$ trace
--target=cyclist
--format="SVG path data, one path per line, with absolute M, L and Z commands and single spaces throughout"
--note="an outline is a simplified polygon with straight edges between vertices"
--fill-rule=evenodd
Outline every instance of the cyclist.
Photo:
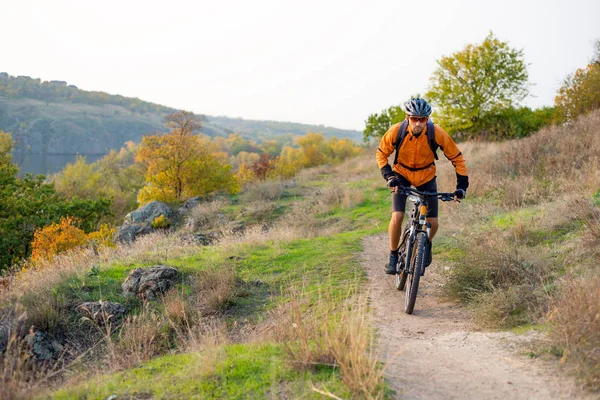
M 398 251 L 401 233 L 401 227 L 405 211 L 406 195 L 399 192 L 398 187 L 414 186 L 420 191 L 437 192 L 436 171 L 435 160 L 437 156 L 434 151 L 439 146 L 443 151 L 444 155 L 451 161 L 455 169 L 457 180 L 455 198 L 460 199 L 464 198 L 469 185 L 466 164 L 464 157 L 452 138 L 440 126 L 432 124 L 429 120 L 432 110 L 428 102 L 421 98 L 414 98 L 405 104 L 406 124 L 399 123 L 394 125 L 385 133 L 380 142 L 376 155 L 377 162 L 383 176 L 392 192 L 392 214 L 388 230 L 390 242 L 390 255 L 389 262 L 386 266 L 386 273 L 394 275 L 399 257 Z M 435 195 L 428 198 L 429 208 L 427 212 L 427 221 L 431 223 L 430 240 L 434 237 L 438 229 L 438 199 Z M 388 162 L 388 157 L 395 151 L 396 141 L 399 137 L 403 137 L 396 154 L 396 160 L 392 169 Z M 431 241 L 428 241 L 426 267 L 431 263 Z M 433 134 L 428 133 L 428 121 L 430 127 L 434 127 Z M 406 128 L 405 136 L 401 136 L 401 126 Z

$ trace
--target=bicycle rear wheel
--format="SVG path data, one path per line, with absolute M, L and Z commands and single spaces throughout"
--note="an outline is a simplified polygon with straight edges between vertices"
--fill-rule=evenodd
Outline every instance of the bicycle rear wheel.
M 419 232 L 417 235 L 410 262 L 408 281 L 408 286 L 405 299 L 405 312 L 408 314 L 412 314 L 415 305 L 421 273 L 425 266 L 426 256 L 426 245 L 427 237 L 424 232 Z
M 401 271 L 396 274 L 396 289 L 400 291 L 404 290 L 406 285 L 407 277 L 406 270 L 405 272 L 404 267 Z
M 406 251 L 404 250 L 400 252 L 403 255 L 399 261 L 400 269 L 396 275 L 396 289 L 402 292 L 405 288 L 408 275 L 405 270 L 405 266 L 408 261 L 406 255 Z M 408 239 L 409 231 L 408 226 L 403 233 L 401 242 L 400 249 L 406 249 L 406 243 L 410 240 Z

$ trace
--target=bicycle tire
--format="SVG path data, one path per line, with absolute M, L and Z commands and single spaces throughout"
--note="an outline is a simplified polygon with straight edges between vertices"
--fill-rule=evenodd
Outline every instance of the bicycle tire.
M 407 279 L 407 275 L 404 269 L 397 274 L 396 275 L 396 289 L 399 291 L 403 291 L 405 288 Z
M 426 253 L 426 245 L 427 237 L 424 232 L 419 232 L 417 235 L 411 259 L 411 265 L 409 269 L 411 272 L 408 278 L 408 289 L 406 290 L 405 305 L 405 313 L 412 314 L 416 301 L 421 273 L 425 265 Z
M 396 276 L 396 289 L 399 291 L 404 291 L 406 284 L 407 279 L 407 275 L 405 271 L 405 268 L 401 268 L 403 269 L 397 273 Z M 405 246 L 407 239 L 408 241 L 409 230 L 410 229 L 406 228 L 402 235 L 401 248 Z M 404 264 L 407 263 L 405 259 Z M 403 256 L 406 258 L 406 255 Z M 405 253 L 404 251 L 403 254 Z

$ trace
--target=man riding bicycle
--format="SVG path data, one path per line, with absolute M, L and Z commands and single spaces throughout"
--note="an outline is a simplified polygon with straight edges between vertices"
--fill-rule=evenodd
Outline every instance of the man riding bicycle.
M 464 157 L 451 137 L 439 126 L 434 124 L 429 120 L 432 110 L 427 101 L 421 98 L 413 98 L 405 105 L 406 121 L 394 125 L 385 133 L 380 142 L 376 155 L 377 163 L 388 186 L 392 192 L 392 214 L 388 230 L 390 241 L 390 257 L 389 262 L 386 266 L 386 274 L 396 275 L 396 267 L 399 257 L 398 253 L 402 223 L 405 211 L 406 194 L 398 190 L 399 187 L 415 186 L 419 191 L 432 192 L 437 192 L 436 171 L 435 161 L 437 157 L 436 150 L 439 146 L 455 168 L 457 179 L 455 198 L 460 199 L 464 198 L 469 185 L 466 165 Z M 431 262 L 431 242 L 439 226 L 438 221 L 438 196 L 429 196 L 428 201 L 427 222 L 431 223 L 430 237 L 427 246 L 427 267 Z M 388 158 L 396 149 L 396 154 L 393 169 L 388 162 Z

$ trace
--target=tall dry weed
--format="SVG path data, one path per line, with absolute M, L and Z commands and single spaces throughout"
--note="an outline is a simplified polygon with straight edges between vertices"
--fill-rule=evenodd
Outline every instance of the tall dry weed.
M 170 346 L 169 325 L 165 316 L 145 305 L 139 314 L 126 317 L 125 321 L 119 331 L 117 340 L 113 341 L 109 336 L 107 340 L 111 347 L 109 351 L 111 367 L 115 369 L 127 369 L 168 351 Z
M 209 231 L 214 229 L 226 222 L 227 218 L 221 211 L 223 207 L 227 204 L 224 200 L 217 199 L 212 201 L 198 204 L 191 210 L 186 218 L 185 225 L 185 229 L 189 232 L 195 232 L 199 230 Z
M 552 327 L 551 336 L 564 350 L 562 361 L 572 365 L 583 384 L 591 390 L 600 390 L 600 276 L 596 276 L 576 279 L 570 277 L 565 280 L 562 292 L 554 299 L 548 318 Z
M 221 267 L 214 267 L 200 271 L 193 276 L 191 282 L 194 292 L 192 302 L 192 306 L 203 315 L 213 315 L 223 311 L 235 295 L 235 271 L 226 265 Z
M 293 366 L 300 369 L 313 368 L 323 365 L 339 368 L 343 382 L 355 396 L 370 399 L 383 398 L 383 370 L 374 351 L 372 328 L 369 322 L 367 299 L 363 297 L 354 297 L 341 307 L 333 307 L 334 301 L 326 295 L 320 298 L 315 305 L 310 303 L 309 296 L 292 290 L 291 301 L 280 308 L 279 313 L 280 323 L 275 335 L 284 346 Z

